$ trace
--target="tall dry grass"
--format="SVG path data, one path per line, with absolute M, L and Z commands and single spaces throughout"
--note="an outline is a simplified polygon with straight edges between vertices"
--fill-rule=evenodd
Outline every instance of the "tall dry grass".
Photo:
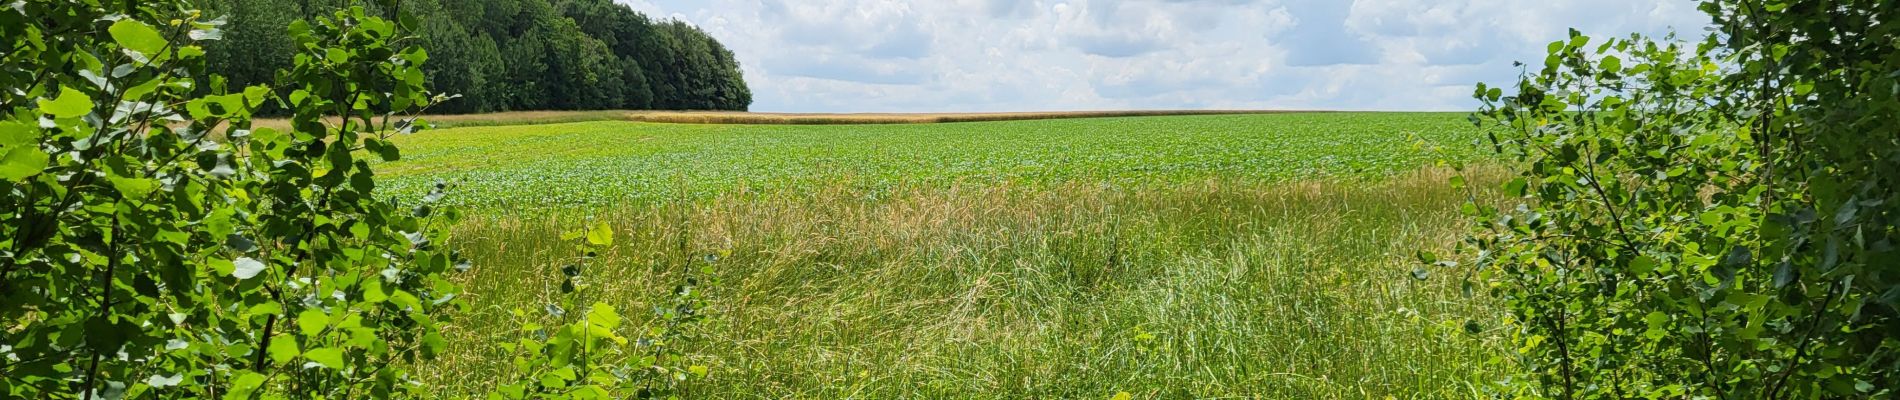
M 476 307 L 446 331 L 454 345 L 423 379 L 475 391 L 508 364 L 491 343 L 539 314 L 559 283 L 561 258 L 571 256 L 557 234 L 592 220 L 611 222 L 621 239 L 585 274 L 598 287 L 596 299 L 626 310 L 646 310 L 660 302 L 690 263 L 712 253 L 719 285 L 706 288 L 716 316 L 688 351 L 713 374 L 688 393 L 703 398 L 1104 398 L 1122 390 L 1147 398 L 1473 398 L 1499 374 L 1488 360 L 1506 355 L 1498 332 L 1466 333 L 1466 320 L 1493 321 L 1499 311 L 1482 299 L 1464 298 L 1455 277 L 1414 280 L 1410 256 L 1415 249 L 1443 247 L 1462 230 L 1454 212 L 1464 194 L 1445 187 L 1446 171 L 1428 170 L 1378 183 L 1324 182 L 1267 184 L 1207 181 L 1133 190 L 1100 185 L 943 187 L 904 189 L 873 195 L 840 186 L 801 193 L 740 191 L 707 200 L 650 204 L 563 215 L 477 217 L 458 227 L 460 242 L 478 266 L 462 278 Z M 1483 169 L 1472 182 L 1498 182 L 1503 173 Z M 526 319 L 509 316 L 512 308 L 530 311 Z

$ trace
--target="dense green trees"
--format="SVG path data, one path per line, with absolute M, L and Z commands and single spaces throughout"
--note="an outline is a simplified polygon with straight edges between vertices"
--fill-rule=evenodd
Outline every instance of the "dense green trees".
M 461 113 L 517 110 L 588 109 L 746 110 L 752 100 L 733 54 L 699 28 L 677 21 L 657 21 L 610 0 L 412 0 L 402 2 L 403 11 L 432 17 L 422 22 L 418 33 L 432 57 L 425 68 L 429 87 L 438 92 L 463 96 L 437 106 L 432 112 Z M 292 21 L 336 9 L 337 0 L 199 0 L 213 15 L 227 17 L 231 27 L 223 39 L 208 46 L 209 69 L 230 79 L 233 86 L 273 82 L 272 71 L 289 66 L 293 45 L 286 27 Z

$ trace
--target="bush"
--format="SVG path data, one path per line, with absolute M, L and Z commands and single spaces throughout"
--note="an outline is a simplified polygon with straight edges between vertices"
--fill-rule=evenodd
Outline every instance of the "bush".
M 361 6 L 288 26 L 298 50 L 289 69 L 275 71 L 275 83 L 227 90 L 221 77 L 204 78 L 204 41 L 221 37 L 221 23 L 184 8 L 185 1 L 137 2 L 129 9 L 75 0 L 25 2 L 0 9 L 0 28 L 14 51 L 0 57 L 0 87 L 22 89 L 0 92 L 0 297 L 0 398 L 433 398 L 439 391 L 418 385 L 407 369 L 424 366 L 448 345 L 439 331 L 445 317 L 464 306 L 449 275 L 470 265 L 444 244 L 459 213 L 435 205 L 445 194 L 445 184 L 413 204 L 378 198 L 373 163 L 402 157 L 390 137 L 427 126 L 415 116 L 448 97 L 429 94 L 421 67 L 429 57 L 411 34 L 422 21 L 408 15 L 380 16 Z M 548 306 L 557 327 L 524 326 L 502 347 L 515 361 L 517 374 L 491 382 L 494 398 L 659 398 L 679 395 L 682 384 L 707 375 L 707 367 L 689 365 L 680 345 L 694 337 L 705 307 L 695 278 L 676 288 L 669 304 L 655 308 L 657 322 L 631 343 L 619 333 L 621 318 L 611 305 L 595 304 L 571 317 L 559 309 L 581 309 L 586 287 L 578 278 L 585 261 L 611 244 L 614 232 L 600 225 L 573 236 L 584 255 L 568 269 L 567 304 Z M 292 112 L 290 131 L 252 127 L 252 114 L 267 105 Z M 400 10 L 397 1 L 385 0 L 372 10 Z
M 1889 398 L 1900 384 L 1900 256 L 1894 251 L 1900 207 L 1900 89 L 1900 28 L 1892 23 L 1900 4 L 1880 1 L 1703 1 L 1720 30 L 1696 44 L 1634 37 L 1599 42 L 1574 32 L 1568 40 L 1551 43 L 1543 67 L 1526 74 L 1512 96 L 1480 84 L 1477 96 L 1485 105 L 1474 121 L 1491 128 L 1494 148 L 1521 161 L 1523 174 L 1502 189 L 1525 200 L 1514 209 L 1500 210 L 1475 201 L 1464 209 L 1481 224 L 1464 248 L 1493 292 L 1506 300 L 1526 377 L 1510 385 L 1516 395 L 1568 398 Z
M 219 24 L 183 7 L 184 1 L 115 2 L 40 0 L 0 8 L 0 21 L 9 50 L 0 64 L 0 153 L 0 294 L 0 398 L 226 397 L 387 398 L 417 391 L 404 369 L 442 349 L 437 317 L 456 306 L 456 287 L 443 278 L 461 262 L 443 244 L 456 212 L 431 207 L 440 192 L 414 205 L 378 199 L 371 157 L 390 161 L 401 156 L 388 137 L 423 125 L 408 116 L 431 104 L 419 68 L 428 56 L 406 38 L 417 21 L 368 15 L 359 7 L 290 26 L 297 49 L 291 69 L 278 71 L 274 84 L 227 89 L 219 77 L 203 78 L 203 42 L 221 36 Z M 268 103 L 293 112 L 294 130 L 252 129 L 251 113 Z

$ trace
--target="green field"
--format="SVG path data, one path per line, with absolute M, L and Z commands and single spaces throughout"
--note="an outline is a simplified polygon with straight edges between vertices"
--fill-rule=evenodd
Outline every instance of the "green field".
M 870 192 L 915 185 L 1108 183 L 1136 189 L 1144 185 L 1222 179 L 1253 182 L 1378 177 L 1414 170 L 1435 156 L 1418 147 L 1415 139 L 1457 150 L 1447 155 L 1461 160 L 1473 155 L 1468 145 L 1476 136 L 1463 114 L 1359 113 L 1302 113 L 1294 114 L 1107 118 L 943 124 L 837 126 L 650 124 L 610 121 L 528 126 L 502 126 L 437 130 L 400 138 L 404 160 L 378 167 L 394 192 L 412 197 L 426 192 L 438 178 L 461 186 L 449 199 L 460 204 L 504 208 L 623 204 L 627 202 L 707 197 L 736 190 L 794 190 L 841 185 Z
M 681 125 L 608 122 L 447 129 L 403 137 L 405 160 L 380 166 L 405 196 L 440 178 L 460 185 L 450 198 L 472 210 L 457 239 L 477 266 L 461 276 L 473 307 L 446 331 L 451 347 L 420 379 L 475 392 L 511 370 L 495 343 L 526 322 L 548 322 L 541 310 L 559 294 L 560 267 L 574 252 L 557 237 L 590 221 L 607 221 L 621 238 L 587 270 L 588 297 L 627 310 L 651 310 L 687 272 L 709 264 L 718 283 L 704 288 L 713 316 L 687 344 L 690 361 L 712 371 L 687 389 L 694 398 L 1106 398 L 1120 392 L 1151 398 L 1470 398 L 1503 376 L 1494 360 L 1508 359 L 1504 332 L 1485 327 L 1470 333 L 1466 321 L 1496 321 L 1500 312 L 1485 300 L 1463 296 L 1457 279 L 1412 279 L 1414 249 L 1444 247 L 1463 230 L 1455 210 L 1466 194 L 1444 184 L 1450 175 L 1423 146 L 1446 146 L 1452 159 L 1472 159 L 1476 132 L 1457 114 L 1369 114 L 1341 113 L 1086 119 L 918 125 L 834 126 Z M 1500 171 L 1480 168 L 1473 182 L 1496 182 Z M 632 330 L 651 322 L 651 314 L 630 311 Z

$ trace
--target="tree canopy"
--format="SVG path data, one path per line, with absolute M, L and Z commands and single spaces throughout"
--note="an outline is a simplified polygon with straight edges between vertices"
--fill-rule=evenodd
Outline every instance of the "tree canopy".
M 733 53 L 698 27 L 677 20 L 656 20 L 610 0 L 411 0 L 400 2 L 401 11 L 431 17 L 419 23 L 420 46 L 429 49 L 430 62 L 425 65 L 428 87 L 437 92 L 462 96 L 437 106 L 431 112 L 460 113 L 530 110 L 616 109 L 747 110 L 752 99 Z M 223 39 L 207 45 L 209 71 L 228 77 L 232 86 L 272 83 L 274 71 L 290 66 L 295 45 L 286 27 L 292 22 L 338 9 L 341 0 L 200 0 L 212 16 L 225 17 L 230 26 Z

